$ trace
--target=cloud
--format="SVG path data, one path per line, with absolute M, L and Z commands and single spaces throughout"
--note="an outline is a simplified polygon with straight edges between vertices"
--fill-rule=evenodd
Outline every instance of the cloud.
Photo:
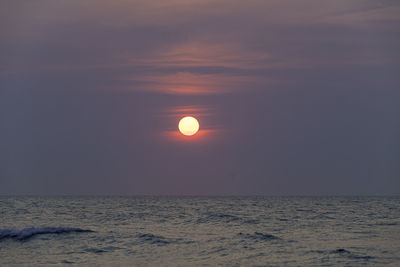
M 110 90 L 150 91 L 171 94 L 222 94 L 244 91 L 267 90 L 272 87 L 279 87 L 302 82 L 292 75 L 293 70 L 343 69 L 376 65 L 398 64 L 400 58 L 397 47 L 400 41 L 392 32 L 398 32 L 399 21 L 397 16 L 399 5 L 392 1 L 352 1 L 342 0 L 321 4 L 317 0 L 297 1 L 255 1 L 236 2 L 226 0 L 204 1 L 95 1 L 67 1 L 57 2 L 44 0 L 20 5 L 12 1 L 5 2 L 1 22 L 9 27 L 2 27 L 0 32 L 4 39 L 0 47 L 0 75 L 18 77 L 37 75 L 42 81 L 55 74 L 69 77 L 86 75 L 100 77 L 98 87 L 102 88 L 105 83 Z

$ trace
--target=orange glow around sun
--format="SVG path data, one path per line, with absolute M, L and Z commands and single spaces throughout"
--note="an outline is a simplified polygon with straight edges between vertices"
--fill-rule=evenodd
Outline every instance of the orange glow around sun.
M 199 129 L 199 123 L 197 119 L 193 117 L 189 116 L 185 116 L 187 117 L 183 117 L 179 122 L 178 126 L 179 130 L 183 135 L 187 136 L 191 136 L 197 133 Z

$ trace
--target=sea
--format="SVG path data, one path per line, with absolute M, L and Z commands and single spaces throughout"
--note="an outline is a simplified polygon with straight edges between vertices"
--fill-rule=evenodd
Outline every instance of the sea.
M 51 266 L 55 265 L 96 266 L 396 266 L 400 266 L 400 197 L 186 197 L 160 196 L 120 197 L 113 196 L 105 197 L 96 196 L 90 197 L 64 197 L 1 196 L 0 201 L 0 266 Z

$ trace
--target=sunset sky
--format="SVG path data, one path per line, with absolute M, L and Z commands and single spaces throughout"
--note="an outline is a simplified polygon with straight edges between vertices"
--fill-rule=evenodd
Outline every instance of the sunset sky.
M 40 0 L 34 1 L 4 0 L 0 2 L 0 194 L 71 194 L 222 195 L 303 195 L 400 194 L 400 1 L 370 0 L 301 1 L 269 0 L 260 1 L 208 0 L 129 1 L 115 0 L 66 1 Z M 185 115 L 195 116 L 200 122 L 200 132 L 190 137 L 179 134 L 178 120 Z

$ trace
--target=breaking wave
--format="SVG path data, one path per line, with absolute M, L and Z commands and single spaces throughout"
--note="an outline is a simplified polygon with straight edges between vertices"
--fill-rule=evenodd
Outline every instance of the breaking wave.
M 4 239 L 26 240 L 31 238 L 37 235 L 50 234 L 62 234 L 76 232 L 74 233 L 87 232 L 93 232 L 92 230 L 88 230 L 77 228 L 54 227 L 40 227 L 42 228 L 28 227 L 30 228 L 25 228 L 20 230 L 14 229 L 0 229 L 0 241 Z

